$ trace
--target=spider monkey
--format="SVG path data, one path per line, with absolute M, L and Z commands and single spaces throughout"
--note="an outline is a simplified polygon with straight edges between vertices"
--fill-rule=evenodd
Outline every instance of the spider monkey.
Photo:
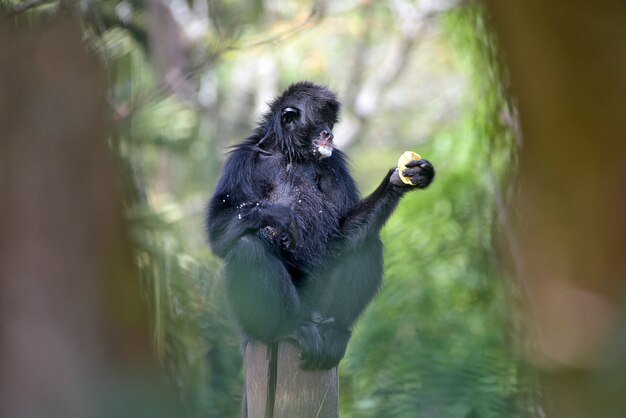
M 226 293 L 239 324 L 247 337 L 269 343 L 288 338 L 296 339 L 300 347 L 301 367 L 307 369 L 328 369 L 337 365 L 344 355 L 354 322 L 378 291 L 383 273 L 382 247 L 379 232 L 405 193 L 426 187 L 432 182 L 435 172 L 431 163 L 424 159 L 410 161 L 402 174 L 411 179 L 413 186 L 400 181 L 397 167 L 390 169 L 374 192 L 366 198 L 361 198 L 355 182 L 349 172 L 346 155 L 333 146 L 333 128 L 338 119 L 340 106 L 335 93 L 323 86 L 305 81 L 293 84 L 271 102 L 269 110 L 248 137 L 231 150 L 207 212 L 207 226 L 209 242 L 214 253 L 225 260 Z

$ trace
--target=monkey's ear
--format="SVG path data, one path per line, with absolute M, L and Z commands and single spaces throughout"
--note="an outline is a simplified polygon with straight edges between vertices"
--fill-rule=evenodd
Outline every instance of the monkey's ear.
M 300 111 L 297 109 L 292 107 L 288 107 L 283 109 L 281 116 L 281 124 L 284 125 L 295 121 L 299 119 L 300 115 Z

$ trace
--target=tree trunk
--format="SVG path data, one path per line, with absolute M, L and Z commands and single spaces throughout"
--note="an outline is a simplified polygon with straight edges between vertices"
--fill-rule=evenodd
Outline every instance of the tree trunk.
M 487 4 L 510 75 L 511 87 L 519 107 L 523 137 L 519 171 L 519 196 L 509 214 L 518 220 L 516 227 L 522 261 L 519 276 L 528 296 L 528 332 L 535 343 L 529 360 L 539 369 L 549 417 L 583 418 L 588 417 L 624 417 L 626 409 L 626 333 L 626 266 L 624 254 L 626 243 L 626 4 L 623 0 L 574 1 L 514 0 L 508 1 L 488 0 Z
M 106 411 L 128 412 L 135 416 L 156 416 L 144 412 L 151 406 L 147 396 L 137 396 L 144 384 L 158 386 L 150 341 L 148 314 L 133 268 L 131 248 L 127 239 L 121 196 L 116 187 L 118 179 L 107 142 L 102 76 L 97 61 L 86 52 L 78 25 L 69 19 L 56 19 L 35 27 L 16 27 L 12 21 L 0 20 L 0 417 L 30 417 L 73 418 L 108 416 Z M 157 406 L 167 397 L 161 392 L 152 399 Z

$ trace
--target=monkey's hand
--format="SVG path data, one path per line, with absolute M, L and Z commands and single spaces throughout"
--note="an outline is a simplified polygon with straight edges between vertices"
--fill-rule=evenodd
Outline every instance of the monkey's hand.
M 296 248 L 298 239 L 298 230 L 289 207 L 280 205 L 263 206 L 259 209 L 261 213 L 263 225 L 260 230 L 261 235 L 270 240 L 278 243 L 282 249 L 291 251 Z
M 433 180 L 435 173 L 434 168 L 430 162 L 424 159 L 419 160 L 412 160 L 405 164 L 407 168 L 402 171 L 402 176 L 409 178 L 412 184 L 405 184 L 400 178 L 399 173 L 399 169 L 395 169 L 390 178 L 390 182 L 395 186 L 405 189 L 410 190 L 417 188 L 423 189 L 429 186 Z

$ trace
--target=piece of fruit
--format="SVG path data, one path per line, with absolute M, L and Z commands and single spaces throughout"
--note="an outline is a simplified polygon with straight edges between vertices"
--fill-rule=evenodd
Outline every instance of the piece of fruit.
M 409 162 L 413 160 L 420 160 L 423 158 L 418 154 L 411 151 L 405 151 L 400 157 L 397 164 L 399 177 L 403 183 L 410 185 L 415 185 L 411 181 L 409 177 L 403 176 L 402 172 L 407 168 L 406 165 Z

